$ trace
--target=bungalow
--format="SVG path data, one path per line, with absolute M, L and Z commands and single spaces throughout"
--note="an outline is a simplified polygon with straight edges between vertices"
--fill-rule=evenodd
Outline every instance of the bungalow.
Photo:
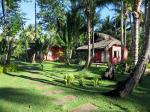
M 94 49 L 94 57 L 93 61 L 96 63 L 107 63 L 116 64 L 120 62 L 121 62 L 121 53 L 122 55 L 121 50 L 122 52 L 121 47 L 121 42 L 118 40 L 109 35 L 102 33 L 95 33 L 94 36 L 94 46 L 92 43 L 90 46 L 91 52 L 93 47 Z M 78 53 L 81 54 L 85 54 L 85 51 L 87 54 L 88 49 L 88 45 L 84 45 L 82 46 L 77 48 Z M 124 54 L 123 59 L 126 61 L 127 60 L 128 52 L 126 47 L 124 47 Z
M 63 57 L 64 52 L 63 54 L 64 50 L 64 49 L 56 46 L 49 48 L 48 54 L 46 55 L 45 55 L 44 59 L 48 61 L 53 61 L 60 60 L 64 60 L 59 58 Z

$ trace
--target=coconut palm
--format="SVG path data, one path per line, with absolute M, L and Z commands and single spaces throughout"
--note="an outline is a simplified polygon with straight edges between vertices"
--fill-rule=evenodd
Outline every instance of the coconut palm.
M 20 28 L 21 27 L 20 22 L 21 19 L 19 13 L 17 11 L 19 7 L 19 2 L 20 0 L 13 1 L 9 0 L 3 0 L 1 1 L 3 16 L 3 31 L 4 37 L 6 40 L 8 44 L 8 49 L 6 55 L 5 53 L 6 57 L 5 55 L 6 59 L 4 60 L 6 60 L 5 64 L 9 64 L 10 62 L 10 58 L 12 53 L 12 49 L 14 48 L 10 48 L 14 45 L 11 45 L 15 43 L 13 43 L 14 41 L 14 39 L 9 38 L 11 37 L 15 38 L 13 37 L 16 35 Z M 15 19 L 13 18 L 16 17 Z M 8 38 L 6 38 L 7 36 Z
M 128 80 L 124 80 L 126 81 L 120 83 L 118 87 L 114 90 L 104 94 L 107 95 L 119 97 L 125 97 L 129 95 L 131 93 L 138 83 L 142 75 L 144 74 L 146 65 L 149 61 L 150 51 L 150 1 L 148 1 L 148 7 L 146 21 L 146 26 L 145 30 L 146 28 L 145 37 L 145 42 L 142 55 L 141 55 L 139 60 L 136 65 L 134 69 L 127 79 Z M 135 16 L 137 17 L 140 16 L 136 14 Z M 137 2 L 134 3 L 137 4 Z
M 102 1 L 98 0 L 80 0 L 79 6 L 81 7 L 81 10 L 82 8 L 86 16 L 87 22 L 87 31 L 88 45 L 88 56 L 87 60 L 85 64 L 85 68 L 88 68 L 90 64 L 91 58 L 91 33 L 92 27 L 91 29 L 92 23 L 91 25 L 92 21 L 94 15 L 95 17 L 95 12 L 97 7 L 101 7 L 105 5 L 107 4 L 105 3 L 109 3 L 113 1 L 109 0 L 100 0 Z
M 135 41 L 134 46 L 134 63 L 136 66 L 138 59 L 138 55 L 139 41 L 139 30 L 141 18 L 142 15 L 141 10 L 141 6 L 142 0 L 134 0 L 134 5 L 133 9 L 134 19 L 135 24 L 134 27 L 134 43 Z
M 81 34 L 82 36 L 82 31 L 81 31 L 84 26 L 85 26 L 84 19 L 82 15 L 80 15 L 80 11 L 79 13 L 77 9 L 76 11 L 76 7 L 75 9 L 73 5 L 72 8 L 71 12 L 67 12 L 66 16 L 67 20 L 63 22 L 62 21 L 58 21 L 58 32 L 59 36 L 58 37 L 58 41 L 59 45 L 63 47 L 65 51 L 65 56 L 66 64 L 70 65 L 70 59 L 71 59 L 74 48 L 78 45 Z

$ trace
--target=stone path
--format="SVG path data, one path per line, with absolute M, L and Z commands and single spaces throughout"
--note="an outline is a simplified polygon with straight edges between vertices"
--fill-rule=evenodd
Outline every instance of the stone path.
M 96 110 L 98 108 L 94 105 L 89 103 L 82 105 L 76 108 L 69 112 L 92 112 Z
M 86 103 L 86 104 L 81 105 L 77 107 L 70 111 L 68 112 L 92 112 L 96 110 L 97 108 L 96 106 L 90 103 Z M 69 96 L 65 96 L 61 98 L 59 98 L 53 101 L 54 104 L 59 106 L 63 106 L 68 103 L 72 101 L 77 99 L 77 97 L 73 95 L 67 95 Z M 36 85 L 36 89 L 41 90 L 49 89 L 47 88 L 52 86 L 54 85 L 45 84 L 41 82 L 32 81 L 29 83 Z M 64 90 L 50 90 L 43 93 L 43 95 L 47 96 L 51 96 L 56 94 L 60 94 L 64 93 Z
M 64 105 L 67 103 L 76 99 L 76 96 L 71 95 L 67 95 L 69 96 L 66 96 L 62 98 L 60 98 L 55 101 L 54 100 L 54 104 L 63 106 Z
M 30 81 L 31 84 L 35 85 L 35 88 L 38 90 L 42 90 L 46 89 L 50 87 L 53 87 L 53 85 L 46 84 L 41 82 L 34 81 Z
M 62 90 L 53 90 L 43 93 L 43 95 L 50 96 L 52 95 L 64 93 L 64 91 Z

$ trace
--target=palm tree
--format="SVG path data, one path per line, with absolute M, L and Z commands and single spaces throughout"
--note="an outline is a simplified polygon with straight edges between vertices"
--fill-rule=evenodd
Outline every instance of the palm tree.
M 35 1 L 35 5 L 34 3 L 35 7 L 35 39 L 37 39 L 37 11 L 36 0 Z M 35 59 L 36 55 L 34 50 L 32 61 L 32 63 L 35 63 Z
M 8 0 L 3 0 L 1 1 L 3 16 L 3 30 L 4 36 L 6 40 L 8 45 L 7 44 L 8 48 L 7 53 L 5 55 L 6 59 L 5 60 L 5 64 L 9 64 L 10 62 L 10 60 L 12 52 L 12 44 L 14 44 L 13 41 L 15 39 L 12 39 L 8 38 L 7 40 L 6 36 L 10 37 L 12 36 L 14 38 L 14 37 L 18 30 L 20 26 L 19 23 L 20 19 L 20 18 L 17 17 L 18 16 L 17 9 L 19 8 L 18 5 L 19 7 L 18 2 L 19 0 L 14 1 Z M 17 28 L 13 29 L 15 28 L 10 28 L 14 26 L 17 26 Z M 14 16 L 15 14 L 16 17 L 17 19 L 16 18 L 14 22 Z M 18 23 L 18 24 L 15 24 L 16 20 Z M 13 14 L 14 14 L 14 15 L 10 15 Z
M 121 2 L 121 43 L 123 47 L 124 43 L 124 27 L 123 29 L 124 21 L 124 4 L 123 0 Z
M 72 8 L 70 12 L 67 12 L 66 16 L 66 20 L 64 21 L 58 20 L 58 33 L 59 35 L 57 39 L 58 40 L 58 44 L 62 47 L 64 48 L 65 52 L 65 60 L 66 64 L 70 65 L 70 62 L 74 48 L 78 45 L 79 41 L 78 41 L 80 38 L 82 34 L 82 31 L 81 30 L 84 26 L 83 16 L 81 15 L 80 14 L 76 8 L 72 2 Z
M 95 5 L 94 0 L 82 0 L 81 3 L 84 9 L 85 14 L 87 18 L 87 27 L 88 41 L 88 56 L 85 66 L 85 68 L 88 68 L 90 64 L 91 58 L 91 20 L 92 12 L 94 12 L 96 8 Z
M 1 0 L 2 11 L 3 15 L 3 21 L 5 21 L 5 0 Z
M 134 64 L 136 65 L 138 61 L 138 55 L 139 41 L 139 30 L 141 18 L 142 13 L 141 15 L 141 6 L 142 0 L 134 0 L 134 5 L 133 9 L 134 13 L 133 11 L 134 17 L 134 23 L 135 21 L 134 26 Z
M 88 57 L 86 62 L 84 68 L 88 68 L 90 64 L 91 58 L 91 33 L 92 27 L 91 29 L 92 23 L 91 25 L 93 17 L 91 16 L 95 16 L 95 12 L 97 7 L 100 7 L 106 5 L 106 3 L 109 3 L 113 1 L 109 0 L 101 0 L 103 1 L 97 0 L 81 0 L 80 3 L 81 9 L 83 9 L 85 13 L 87 20 L 87 33 L 88 37 L 87 35 L 88 39 Z
M 131 93 L 138 83 L 141 77 L 144 73 L 145 71 L 146 65 L 149 61 L 150 51 L 150 1 L 148 1 L 148 7 L 146 21 L 146 26 L 145 30 L 146 28 L 145 37 L 145 42 L 142 54 L 140 57 L 140 58 L 137 63 L 134 69 L 127 79 L 127 81 L 126 79 L 123 83 L 122 81 L 119 86 L 114 90 L 104 94 L 107 95 L 118 97 L 125 97 L 129 95 Z

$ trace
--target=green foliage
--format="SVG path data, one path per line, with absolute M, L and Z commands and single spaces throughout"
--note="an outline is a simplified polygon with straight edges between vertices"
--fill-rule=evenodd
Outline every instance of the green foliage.
M 125 70 L 125 63 L 119 63 L 121 64 L 117 64 L 115 67 L 115 71 L 120 74 L 124 74 Z
M 18 70 L 18 65 L 14 64 L 8 64 L 10 65 L 6 65 L 4 68 L 4 73 L 13 72 L 17 72 Z
M 72 74 L 68 75 L 65 75 L 64 79 L 65 81 L 66 86 L 71 86 L 73 83 L 75 78 L 74 75 L 70 75 Z
M 4 69 L 1 65 L 0 68 L 0 74 L 2 74 Z
M 1 55 L 5 54 L 8 50 L 8 41 L 7 40 L 3 38 L 0 42 L 0 55 Z
M 79 78 L 79 85 L 81 86 L 85 86 L 85 79 L 83 75 L 80 75 Z
M 65 74 L 75 74 L 73 75 L 84 74 L 90 76 L 99 75 L 92 72 L 93 71 L 88 71 L 83 73 L 83 71 L 75 71 L 75 70 L 79 67 L 75 64 L 73 69 L 68 66 L 64 67 L 64 64 L 56 62 L 44 62 L 45 67 L 45 71 L 40 71 L 36 73 L 28 75 L 30 73 L 26 71 L 24 71 L 16 73 L 10 73 L 15 76 L 13 77 L 8 76 L 10 75 L 1 75 L 0 78 L 0 88 L 1 86 L 0 93 L 0 103 L 2 106 L 1 112 L 43 112 L 63 112 L 72 111 L 73 108 L 76 108 L 85 104 L 88 102 L 90 102 L 97 107 L 97 112 L 131 112 L 149 112 L 150 106 L 150 100 L 146 100 L 150 98 L 149 90 L 150 86 L 150 77 L 148 76 L 144 76 L 144 80 L 143 81 L 139 86 L 139 87 L 135 89 L 132 95 L 131 95 L 126 99 L 122 99 L 110 98 L 102 95 L 99 93 L 103 93 L 113 89 L 115 84 L 115 82 L 109 81 L 101 81 L 101 85 L 100 86 L 96 88 L 90 87 L 78 87 L 83 89 L 81 90 L 83 91 L 61 86 L 62 83 L 58 83 L 58 82 L 57 78 L 56 81 L 52 75 L 53 75 L 60 78 L 59 79 L 63 80 Z M 61 106 L 53 105 L 52 105 L 59 96 L 60 100 L 63 96 L 69 96 L 67 95 L 77 96 L 75 100 L 70 103 L 67 103 L 67 104 L 63 110 Z M 39 77 L 39 73 L 41 78 L 37 79 L 37 82 L 41 82 L 43 85 L 44 81 L 49 82 L 53 84 L 60 84 L 60 86 L 48 87 L 51 85 L 45 85 L 44 86 L 40 92 L 39 89 L 40 85 L 38 84 L 32 83 L 31 84 L 29 79 L 25 79 L 23 78 L 31 77 L 31 78 L 35 77 Z M 65 92 L 55 95 L 49 95 L 49 97 L 45 96 L 48 94 L 44 95 L 43 94 L 43 90 L 44 92 L 51 91 L 56 91 L 54 90 L 58 91 L 63 90 Z M 34 65 L 30 63 L 22 63 L 18 64 L 22 66 L 26 65 L 26 67 L 34 69 L 35 65 Z M 91 84 L 91 81 L 86 82 L 90 84 Z M 44 77 L 47 73 L 48 77 Z M 97 70 L 96 66 L 95 68 L 95 72 Z M 14 103 L 14 101 L 16 101 L 19 103 Z M 66 73 L 62 74 L 64 70 L 65 72 Z M 51 71 L 48 74 L 47 71 Z M 41 81 L 41 79 L 43 79 L 43 83 Z M 55 67 L 58 66 L 59 64 L 59 67 Z M 72 70 L 74 70 L 74 71 L 73 73 Z M 125 79 L 125 77 L 122 78 Z M 8 100 L 9 97 L 9 102 Z M 30 104 L 30 109 L 29 107 Z
M 148 63 L 147 66 L 148 69 L 150 69 L 150 63 Z
M 106 66 L 101 66 L 99 69 L 99 74 L 103 75 L 103 73 L 104 75 L 107 70 L 109 68 Z
M 99 77 L 97 76 L 96 75 L 93 79 L 93 86 L 96 87 L 98 86 L 99 82 Z
M 15 57 L 19 58 L 19 57 L 25 53 L 25 49 L 22 42 L 20 41 L 16 43 L 18 44 L 17 45 L 12 55 Z

